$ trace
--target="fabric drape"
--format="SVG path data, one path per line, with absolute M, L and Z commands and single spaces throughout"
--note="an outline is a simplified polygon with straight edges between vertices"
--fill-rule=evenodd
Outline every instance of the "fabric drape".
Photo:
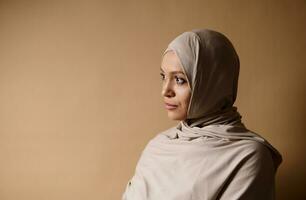
M 211 200 L 220 199 L 224 200 L 245 199 L 250 200 L 254 199 L 269 200 L 275 199 L 275 175 L 282 160 L 281 154 L 261 135 L 250 130 L 242 123 L 242 117 L 234 104 L 237 94 L 239 70 L 240 66 L 239 58 L 232 44 L 226 36 L 216 31 L 207 29 L 195 29 L 182 33 L 170 42 L 163 55 L 170 51 L 174 51 L 180 60 L 191 91 L 191 95 L 186 120 L 180 121 L 177 125 L 159 133 L 150 140 L 142 152 L 135 169 L 135 174 L 129 181 L 122 196 L 122 200 Z

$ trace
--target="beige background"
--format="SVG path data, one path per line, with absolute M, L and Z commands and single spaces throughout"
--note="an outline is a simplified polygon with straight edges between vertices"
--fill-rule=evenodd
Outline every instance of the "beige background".
M 167 118 L 160 95 L 161 83 L 159 72 L 161 55 L 167 44 L 180 33 L 195 28 L 211 28 L 222 32 L 230 38 L 236 48 L 241 60 L 241 67 L 237 100 L 236 104 L 248 128 L 264 136 L 283 154 L 284 160 L 277 174 L 277 199 L 301 199 L 306 196 L 304 188 L 306 184 L 305 174 L 306 170 L 305 142 L 306 114 L 306 55 L 306 1 L 263 0 L 249 1 L 241 0 L 199 1 L 194 0 L 178 1 L 171 0 L 132 1 L 54 1 L 0 1 L 0 200 L 113 200 L 120 199 L 128 180 L 133 174 L 139 156 L 148 141 L 159 132 L 176 124 Z

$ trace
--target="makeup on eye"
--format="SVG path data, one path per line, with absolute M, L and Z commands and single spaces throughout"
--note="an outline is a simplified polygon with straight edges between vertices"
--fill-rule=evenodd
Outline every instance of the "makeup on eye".
M 165 78 L 165 76 L 161 73 L 160 72 L 161 78 L 162 82 Z
M 182 78 L 175 76 L 177 77 L 175 77 L 178 84 L 183 84 L 187 81 L 186 80 Z M 179 82 L 180 81 L 182 82 Z
M 186 82 L 185 78 L 180 77 L 175 75 L 174 77 L 177 83 L 180 84 L 184 84 Z M 164 73 L 160 73 L 162 79 L 163 81 L 165 77 Z

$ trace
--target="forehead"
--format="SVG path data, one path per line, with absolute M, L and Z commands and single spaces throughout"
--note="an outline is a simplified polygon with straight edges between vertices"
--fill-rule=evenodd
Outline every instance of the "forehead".
M 162 70 L 168 72 L 179 71 L 183 72 L 182 67 L 182 66 L 179 59 L 176 54 L 172 51 L 168 51 L 164 56 L 162 60 L 161 67 Z

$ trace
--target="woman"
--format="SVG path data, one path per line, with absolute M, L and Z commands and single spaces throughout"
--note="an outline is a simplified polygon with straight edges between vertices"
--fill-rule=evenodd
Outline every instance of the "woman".
M 161 74 L 163 83 L 162 94 L 169 118 L 179 121 L 178 125 L 161 132 L 149 141 L 142 153 L 136 167 L 135 174 L 128 183 L 121 199 L 126 200 L 213 200 L 217 199 L 228 200 L 242 199 L 253 200 L 268 200 L 275 199 L 275 175 L 282 160 L 281 154 L 260 135 L 247 129 L 241 120 L 241 116 L 234 105 L 236 99 L 239 71 L 239 58 L 231 42 L 221 33 L 206 29 L 196 29 L 183 33 L 175 38 L 168 46 L 164 53 L 161 66 Z

